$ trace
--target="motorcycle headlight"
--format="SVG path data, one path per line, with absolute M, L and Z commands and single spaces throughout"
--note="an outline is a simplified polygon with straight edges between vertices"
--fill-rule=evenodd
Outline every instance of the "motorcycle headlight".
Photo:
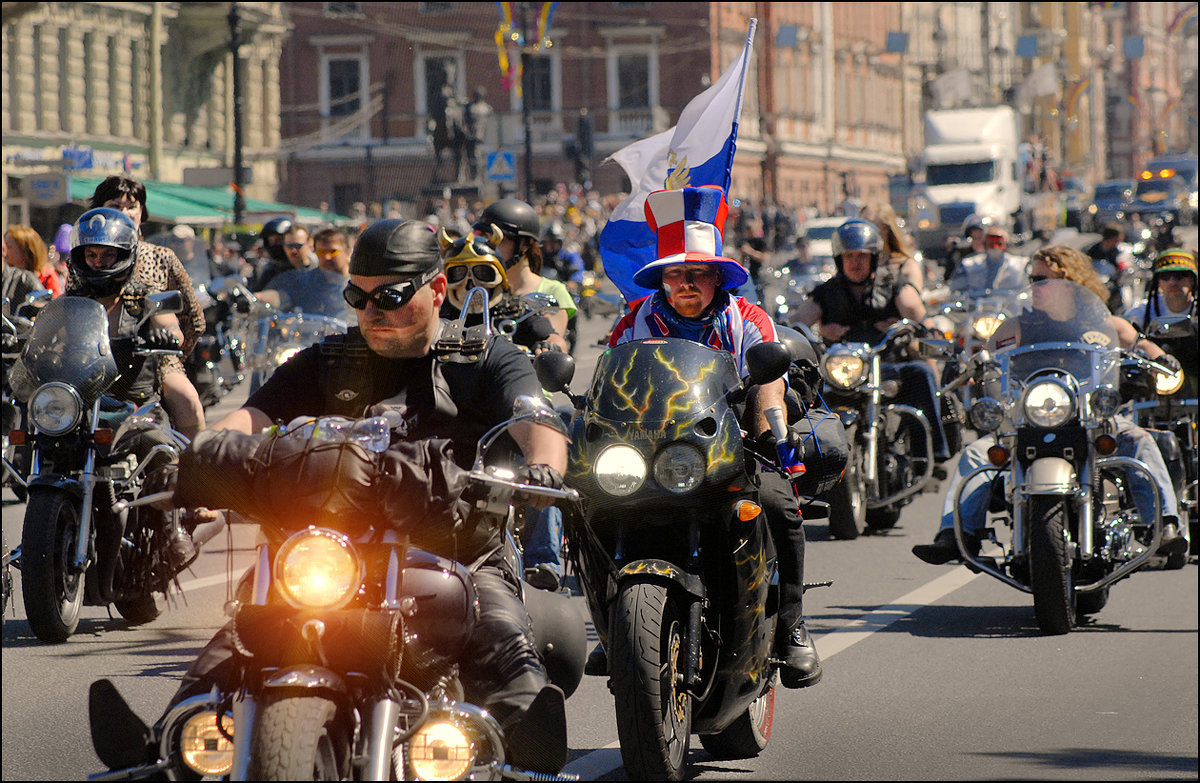
M 1036 426 L 1046 428 L 1053 428 L 1059 426 L 1069 420 L 1075 412 L 1075 402 L 1073 393 L 1060 382 L 1047 380 L 1035 383 L 1024 393 L 1023 408 L 1026 418 Z
M 974 319 L 972 326 L 975 335 L 978 339 L 987 340 L 992 336 L 1004 319 L 1004 315 L 994 314 L 980 316 Z
M 1183 370 L 1181 369 L 1169 375 L 1154 373 L 1156 390 L 1157 394 L 1164 396 L 1169 396 L 1174 394 L 1182 388 L 1185 379 Z
M 1102 387 L 1090 393 L 1089 403 L 1092 414 L 1100 419 L 1106 419 L 1111 417 L 1115 414 L 1120 403 L 1120 397 L 1117 391 L 1108 387 Z
M 851 389 L 859 385 L 864 381 L 867 368 L 866 364 L 861 357 L 852 354 L 840 353 L 825 353 L 822 364 L 822 372 L 827 381 L 834 386 L 843 389 Z
M 1004 413 L 1002 406 L 998 401 L 990 397 L 983 397 L 976 401 L 970 409 L 969 416 L 973 427 L 980 432 L 991 432 L 999 428 L 1003 421 Z
M 641 454 L 635 448 L 622 444 L 615 444 L 605 449 L 597 458 L 593 470 L 600 488 L 608 494 L 620 497 L 628 496 L 641 487 L 645 479 L 647 466 Z
M 333 609 L 340 608 L 352 598 L 361 583 L 363 572 L 362 562 L 347 538 L 341 534 L 331 530 L 314 527 L 292 536 L 280 548 L 275 560 L 275 578 L 287 601 L 298 608 L 316 608 Z
M 65 383 L 51 382 L 39 387 L 29 402 L 28 409 L 30 419 L 40 432 L 54 436 L 70 431 L 80 421 L 83 411 L 83 402 L 75 389 Z
M 704 477 L 706 466 L 704 456 L 692 445 L 681 443 L 675 443 L 666 447 L 655 457 L 653 469 L 655 481 L 667 491 L 677 494 L 684 494 L 699 486 Z
M 281 347 L 276 350 L 274 356 L 274 362 L 276 367 L 280 366 L 290 359 L 297 353 L 302 350 L 304 346 L 293 344 L 289 344 Z
M 472 767 L 475 757 L 475 747 L 468 733 L 452 721 L 432 721 L 419 728 L 409 742 L 408 757 L 415 775 L 419 780 L 456 780 L 462 778 Z
M 223 734 L 218 726 L 219 714 L 213 711 L 207 710 L 195 714 L 186 721 L 181 731 L 179 741 L 179 753 L 184 764 L 192 771 L 203 776 L 219 778 L 229 772 L 233 765 L 234 751 L 233 743 Z M 221 725 L 228 734 L 232 736 L 234 727 L 232 715 L 227 714 L 220 718 Z

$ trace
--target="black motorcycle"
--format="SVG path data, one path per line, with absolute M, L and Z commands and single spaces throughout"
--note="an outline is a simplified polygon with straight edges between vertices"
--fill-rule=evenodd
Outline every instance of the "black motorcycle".
M 607 656 L 622 758 L 632 779 L 682 779 L 693 732 L 708 751 L 719 758 L 752 758 L 764 749 L 771 735 L 777 661 L 771 657 L 777 599 L 772 582 L 776 568 L 775 550 L 753 480 L 756 462 L 745 447 L 736 409 L 750 385 L 776 380 L 787 371 L 791 355 L 779 342 L 754 346 L 746 355 L 751 374 L 745 384 L 739 379 L 731 354 L 681 339 L 646 339 L 617 346 L 601 355 L 586 399 L 573 397 L 583 413 L 575 419 L 567 481 L 584 496 L 583 504 L 565 504 L 571 559 Z M 542 378 L 545 388 L 566 391 L 571 369 L 556 379 Z
M 260 436 L 235 435 L 219 447 L 197 439 L 198 459 L 229 468 L 230 483 L 209 500 L 258 521 L 266 539 L 231 608 L 237 682 L 179 702 L 153 730 L 154 758 L 146 761 L 143 748 L 123 746 L 106 721 L 114 702 L 128 709 L 106 680 L 93 686 L 92 733 L 97 755 L 111 767 L 129 766 L 92 779 L 132 779 L 164 774 L 174 779 L 221 778 L 236 780 L 576 780 L 514 766 L 521 732 L 506 735 L 493 715 L 465 699 L 459 668 L 477 616 L 475 588 L 467 565 L 428 551 L 431 531 L 449 529 L 438 517 L 469 501 L 450 501 L 465 482 L 474 512 L 510 516 L 516 494 L 569 498 L 574 492 L 516 484 L 510 471 L 487 465 L 486 450 L 514 423 L 536 419 L 561 428 L 560 419 L 542 402 L 520 399 L 513 418 L 489 432 L 480 442 L 474 469 L 468 473 L 455 466 L 442 441 L 419 441 L 389 446 L 388 422 L 380 418 L 354 421 L 332 417 L 297 422 Z M 562 596 L 529 588 L 523 591 L 537 637 L 537 649 L 553 682 L 568 696 L 581 680 L 587 640 L 582 618 Z M 562 748 L 537 750 L 566 757 L 563 701 L 537 697 L 522 721 L 540 722 L 563 734 Z M 351 486 L 349 463 L 387 465 L 369 486 Z M 180 467 L 178 492 L 189 482 L 186 456 Z M 326 501 L 314 501 L 316 484 L 332 491 Z
M 127 504 L 141 495 L 150 471 L 176 458 L 188 440 L 170 428 L 167 414 L 157 401 L 138 406 L 105 395 L 118 377 L 104 307 L 92 299 L 65 295 L 48 303 L 39 313 L 9 377 L 15 399 L 26 407 L 27 427 L 11 434 L 29 449 L 28 499 L 22 532 L 20 565 L 24 603 L 31 630 L 45 643 L 62 643 L 76 630 L 82 605 L 112 605 L 131 623 L 147 623 L 162 613 L 158 595 L 166 594 L 177 569 L 172 566 L 166 532 L 169 522 L 162 512 L 147 508 L 129 509 Z M 155 313 L 177 313 L 183 308 L 178 291 L 149 294 L 141 303 L 139 330 Z M 135 355 L 179 354 L 179 350 L 137 349 Z

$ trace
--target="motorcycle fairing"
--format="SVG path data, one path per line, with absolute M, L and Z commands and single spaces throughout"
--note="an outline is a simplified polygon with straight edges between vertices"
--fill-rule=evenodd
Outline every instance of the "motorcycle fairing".
M 77 390 L 86 405 L 100 396 L 118 378 L 118 369 L 109 344 L 108 317 L 102 305 L 85 297 L 61 296 L 45 305 L 35 320 L 26 344 L 10 371 L 10 384 L 16 399 L 27 403 L 40 385 L 54 381 L 65 383 Z

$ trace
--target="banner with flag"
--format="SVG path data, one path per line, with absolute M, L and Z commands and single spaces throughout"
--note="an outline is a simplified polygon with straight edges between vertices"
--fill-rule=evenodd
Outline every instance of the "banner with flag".
M 653 292 L 635 284 L 632 279 L 635 272 L 656 257 L 656 238 L 645 219 L 644 208 L 646 196 L 653 191 L 703 185 L 718 185 L 727 192 L 730 184 L 745 79 L 751 55 L 757 20 L 751 19 L 746 42 L 739 56 L 713 85 L 687 104 L 675 127 L 627 146 L 608 157 L 622 166 L 631 181 L 631 194 L 615 208 L 601 233 L 599 245 L 605 273 L 629 303 Z

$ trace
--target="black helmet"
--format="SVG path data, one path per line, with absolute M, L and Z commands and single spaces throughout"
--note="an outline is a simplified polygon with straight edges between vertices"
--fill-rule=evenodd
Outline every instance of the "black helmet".
M 92 296 L 101 297 L 111 296 L 119 292 L 131 273 L 135 258 L 135 252 L 138 242 L 138 228 L 129 217 L 119 210 L 101 207 L 85 212 L 74 225 L 70 238 L 70 265 L 84 287 Z M 115 248 L 119 251 L 117 261 L 110 267 L 100 270 L 93 269 L 84 261 L 84 248 L 89 246 L 102 246 Z
M 486 236 L 490 233 L 489 223 L 499 227 L 507 237 L 528 237 L 536 242 L 539 238 L 540 222 L 536 211 L 528 204 L 516 198 L 503 198 L 492 203 L 485 209 L 474 226 L 475 230 Z
M 293 228 L 293 222 L 289 217 L 282 216 L 266 221 L 260 233 L 263 244 L 270 258 L 281 264 L 290 264 L 285 251 L 282 241 L 276 244 L 272 244 L 271 239 L 276 236 L 283 237 Z
M 873 273 L 877 267 L 884 248 L 883 240 L 877 227 L 872 223 L 863 219 L 853 218 L 842 223 L 834 232 L 831 238 L 832 252 L 838 272 L 842 272 L 842 256 L 845 251 L 865 251 L 871 253 L 871 269 Z
M 349 269 L 350 274 L 369 276 L 395 275 L 420 276 L 427 281 L 443 268 L 438 241 L 430 226 L 420 221 L 396 219 L 384 219 L 373 224 L 363 231 L 355 244 L 351 257 Z
M 555 241 L 563 244 L 565 239 L 565 235 L 561 226 L 556 222 L 547 226 L 543 232 L 541 238 L 543 242 L 548 241 Z

